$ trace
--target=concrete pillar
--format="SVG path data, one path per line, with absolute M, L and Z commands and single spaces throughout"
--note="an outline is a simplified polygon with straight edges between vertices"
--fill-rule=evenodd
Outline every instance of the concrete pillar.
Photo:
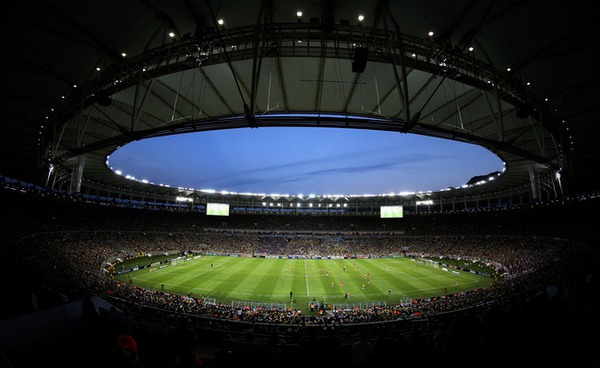
M 68 190 L 68 194 L 71 195 L 77 193 L 81 191 L 81 184 L 83 175 L 83 171 L 85 166 L 85 156 L 78 156 L 77 161 L 72 172 Z
M 539 178 L 539 176 L 533 165 L 529 165 L 529 173 L 531 189 L 532 199 L 534 201 L 539 201 L 541 197 Z

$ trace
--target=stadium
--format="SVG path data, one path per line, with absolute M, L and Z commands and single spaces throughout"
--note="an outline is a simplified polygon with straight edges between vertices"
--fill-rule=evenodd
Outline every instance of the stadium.
M 2 168 L 3 238 L 5 298 L 2 303 L 2 359 L 5 366 L 21 367 L 45 364 L 105 366 L 182 366 L 177 354 L 197 354 L 205 366 L 305 366 L 309 364 L 368 366 L 393 363 L 460 366 L 555 365 L 558 361 L 585 368 L 598 365 L 597 235 L 598 185 L 596 170 L 597 78 L 591 75 L 596 40 L 578 36 L 594 24 L 587 4 L 465 2 L 337 1 L 282 3 L 273 1 L 131 2 L 124 3 L 23 1 L 2 16 L 10 32 L 1 37 L 7 49 L 3 64 Z M 502 159 L 505 169 L 472 178 L 462 186 L 406 193 L 296 195 L 222 191 L 164 185 L 122 174 L 110 165 L 109 157 L 126 144 L 153 138 L 214 131 L 271 127 L 340 128 L 426 136 L 482 146 Z M 123 333 L 135 339 L 137 347 L 118 345 Z

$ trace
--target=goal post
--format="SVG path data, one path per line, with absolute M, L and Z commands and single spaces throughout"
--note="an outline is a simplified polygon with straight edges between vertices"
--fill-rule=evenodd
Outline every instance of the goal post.
M 182 264 L 185 262 L 184 258 L 177 257 L 179 258 L 174 258 L 170 260 L 170 266 L 174 266 Z

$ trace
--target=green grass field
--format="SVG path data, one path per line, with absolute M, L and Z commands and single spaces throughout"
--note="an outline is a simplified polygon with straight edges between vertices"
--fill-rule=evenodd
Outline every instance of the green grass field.
M 194 297 L 213 298 L 219 303 L 229 304 L 233 302 L 277 303 L 305 310 L 311 300 L 332 304 L 385 303 L 389 305 L 416 298 L 438 296 L 489 286 L 493 279 L 470 272 L 447 269 L 435 263 L 411 258 L 335 259 L 246 258 L 242 257 L 204 255 L 185 259 L 181 264 L 146 267 L 140 270 L 116 276 L 119 280 L 149 289 L 184 295 L 192 293 Z

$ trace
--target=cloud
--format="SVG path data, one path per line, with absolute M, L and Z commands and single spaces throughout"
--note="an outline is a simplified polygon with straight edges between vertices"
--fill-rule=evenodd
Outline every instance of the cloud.
M 332 158 L 321 160 L 308 160 L 288 165 L 279 165 L 265 166 L 201 181 L 205 187 L 226 187 L 233 191 L 254 191 L 249 188 L 263 188 L 258 191 L 275 192 L 286 192 L 286 190 L 264 190 L 268 188 L 283 188 L 287 184 L 293 184 L 294 187 L 308 190 L 310 186 L 315 186 L 317 182 L 326 183 L 329 178 L 338 178 L 333 183 L 338 187 L 338 191 L 343 190 L 343 186 L 357 185 L 357 181 L 367 180 L 372 183 L 379 179 L 386 181 L 392 176 L 401 173 L 405 178 L 409 173 L 415 174 L 423 170 L 421 163 L 435 159 L 434 155 L 415 154 L 408 156 L 390 157 L 383 161 L 358 165 L 349 165 L 346 159 Z M 327 167 L 321 168 L 325 162 Z
M 113 156 L 123 163 L 124 173 L 157 183 L 200 189 L 225 190 L 239 192 L 273 193 L 308 192 L 317 194 L 328 193 L 380 193 L 405 190 L 434 190 L 463 183 L 469 178 L 480 173 L 480 168 L 473 172 L 474 165 L 485 165 L 483 173 L 498 169 L 481 159 L 494 154 L 485 155 L 483 148 L 462 143 L 420 136 L 377 132 L 347 132 L 313 129 L 311 136 L 301 133 L 278 135 L 246 135 L 241 131 L 233 135 L 228 132 L 201 133 L 201 141 L 193 137 L 177 137 L 167 141 L 157 140 L 149 141 L 142 150 L 135 152 L 134 146 L 143 141 L 125 147 Z

